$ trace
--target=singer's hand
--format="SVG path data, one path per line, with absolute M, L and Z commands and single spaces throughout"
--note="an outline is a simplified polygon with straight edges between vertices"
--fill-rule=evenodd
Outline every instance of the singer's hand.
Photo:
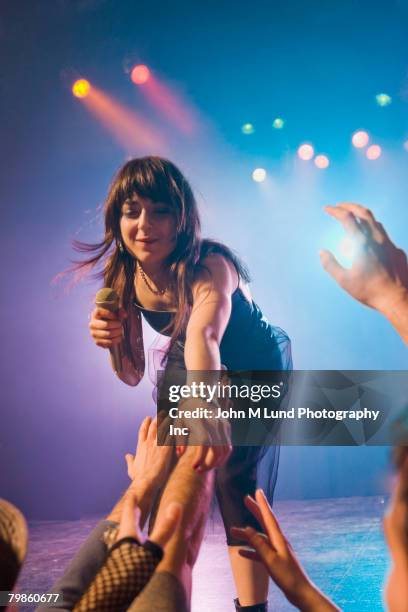
M 115 314 L 106 309 L 97 306 L 92 312 L 89 324 L 90 333 L 96 345 L 105 348 L 111 348 L 116 345 L 120 344 L 124 336 L 123 322 L 127 315 L 124 309 L 120 308 Z

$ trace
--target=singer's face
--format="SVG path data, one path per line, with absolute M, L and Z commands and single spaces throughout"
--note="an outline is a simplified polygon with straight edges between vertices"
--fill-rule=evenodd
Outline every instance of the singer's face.
M 173 208 L 167 204 L 140 197 L 135 194 L 125 201 L 122 207 L 120 226 L 123 243 L 129 252 L 142 263 L 153 264 L 160 264 L 172 253 L 176 246 L 176 221 Z

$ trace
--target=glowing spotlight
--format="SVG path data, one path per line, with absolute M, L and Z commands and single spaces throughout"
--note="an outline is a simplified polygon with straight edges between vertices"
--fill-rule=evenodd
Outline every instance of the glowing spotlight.
M 320 169 L 326 169 L 329 165 L 330 163 L 328 157 L 325 155 L 317 155 L 314 161 L 315 165 Z
M 252 177 L 254 181 L 259 183 L 263 182 L 266 178 L 266 173 L 265 169 L 261 168 L 258 168 L 254 170 L 252 174 Z
M 379 106 L 384 107 L 390 105 L 392 101 L 392 99 L 389 95 L 384 93 L 381 93 L 375 96 L 376 101 Z
M 366 150 L 366 155 L 369 160 L 374 160 L 378 159 L 381 155 L 382 151 L 380 146 L 378 145 L 372 145 Z
M 132 82 L 138 85 L 142 85 L 147 82 L 150 76 L 150 72 L 147 66 L 143 65 L 137 65 L 132 69 L 131 74 L 131 78 Z
M 406 140 L 403 145 L 405 150 L 408 152 L 408 140 Z
M 89 93 L 91 87 L 89 81 L 88 81 L 84 79 L 80 79 L 76 81 L 75 82 L 72 87 L 72 92 L 75 97 L 81 98 L 85 98 Z
M 355 132 L 352 137 L 352 143 L 354 147 L 358 148 L 362 148 L 366 146 L 368 146 L 367 145 L 369 141 L 369 136 L 367 132 L 363 131 L 359 131 Z
M 285 121 L 281 118 L 277 117 L 273 122 L 273 128 L 277 129 L 281 129 L 284 127 L 285 123 Z
M 246 135 L 249 135 L 254 133 L 255 129 L 252 123 L 245 123 L 241 128 L 242 133 Z
M 300 159 L 307 161 L 313 158 L 314 154 L 314 149 L 312 145 L 308 144 L 302 144 L 298 149 L 297 153 Z

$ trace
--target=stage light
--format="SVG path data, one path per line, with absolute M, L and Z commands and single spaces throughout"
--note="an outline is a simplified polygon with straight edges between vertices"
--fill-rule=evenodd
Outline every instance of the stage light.
M 278 117 L 273 121 L 273 125 L 272 123 L 274 129 L 282 129 L 284 126 L 285 125 L 285 121 L 283 119 Z
M 379 106 L 384 107 L 390 105 L 392 101 L 392 99 L 389 95 L 384 93 L 381 93 L 375 96 L 376 101 Z
M 378 145 L 372 145 L 366 150 L 366 155 L 369 160 L 374 160 L 378 159 L 381 155 L 382 151 L 380 146 Z
M 242 125 L 241 130 L 243 134 L 248 135 L 253 134 L 255 130 L 253 124 L 249 123 L 244 123 L 246 124 Z
M 137 65 L 132 69 L 131 74 L 131 78 L 132 82 L 138 85 L 142 85 L 147 82 L 150 76 L 150 72 L 147 66 L 143 65 Z
M 329 165 L 330 163 L 328 157 L 325 155 L 317 155 L 314 161 L 315 165 L 320 169 L 326 169 Z
M 252 174 L 252 177 L 255 182 L 263 182 L 266 178 L 266 173 L 265 169 L 261 168 L 258 168 L 254 170 Z
M 352 143 L 354 147 L 358 148 L 362 148 L 366 146 L 368 146 L 367 145 L 369 141 L 369 136 L 367 132 L 363 131 L 359 131 L 355 132 L 352 137 Z
M 405 150 L 408 152 L 408 140 L 406 140 L 403 145 Z
M 76 81 L 75 82 L 72 87 L 72 92 L 75 97 L 81 98 L 85 98 L 89 93 L 91 87 L 89 82 L 84 79 L 80 79 Z
M 308 144 L 302 144 L 298 149 L 297 153 L 300 159 L 307 161 L 313 158 L 314 154 L 314 150 L 312 145 Z

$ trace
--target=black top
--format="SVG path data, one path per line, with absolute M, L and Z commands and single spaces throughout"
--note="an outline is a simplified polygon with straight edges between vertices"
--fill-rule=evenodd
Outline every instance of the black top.
M 239 286 L 231 296 L 232 302 L 232 308 L 230 317 L 220 345 L 221 362 L 230 370 L 267 370 L 290 369 L 291 365 L 290 348 L 290 341 L 285 332 L 278 327 L 272 326 L 255 303 L 248 301 Z M 145 319 L 155 331 L 170 336 L 171 330 L 162 332 L 172 321 L 175 313 L 169 311 L 161 311 L 149 310 L 134 301 L 134 306 L 140 309 Z

